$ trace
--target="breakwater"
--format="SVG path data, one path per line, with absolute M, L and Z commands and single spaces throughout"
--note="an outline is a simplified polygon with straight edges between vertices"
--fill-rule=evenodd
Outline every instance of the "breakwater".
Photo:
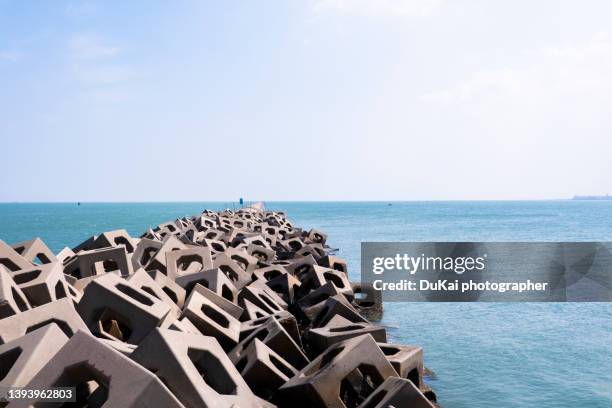
M 53 254 L 40 239 L 0 247 L 0 318 L 0 354 L 3 370 L 0 386 L 39 389 L 54 387 L 74 387 L 76 399 L 89 406 L 139 406 L 146 402 L 150 406 L 372 406 L 431 406 L 425 395 L 434 397 L 423 385 L 422 351 L 419 347 L 386 344 L 385 328 L 370 323 L 362 316 L 379 312 L 382 305 L 370 288 L 348 282 L 346 262 L 328 253 L 325 234 L 315 230 L 305 231 L 293 226 L 283 213 L 251 209 L 216 213 L 211 211 L 159 225 L 135 239 L 120 229 L 89 238 L 76 247 Z M 39 358 L 27 358 L 35 352 Z

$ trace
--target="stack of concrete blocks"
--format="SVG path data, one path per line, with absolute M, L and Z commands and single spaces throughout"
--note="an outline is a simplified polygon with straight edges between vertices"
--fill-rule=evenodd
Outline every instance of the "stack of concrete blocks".
M 432 407 L 436 397 L 423 382 L 423 356 L 421 347 L 388 344 L 385 328 L 367 321 L 366 314 L 383 309 L 380 295 L 370 287 L 349 282 L 346 262 L 332 254 L 325 234 L 317 230 L 305 231 L 290 224 L 284 213 L 248 208 L 237 211 L 205 211 L 198 216 L 178 219 L 147 230 L 139 239 L 131 236 L 124 230 L 109 231 L 55 254 L 39 239 L 9 245 L 0 240 L 0 390 L 9 387 L 43 388 L 54 387 L 76 387 L 77 406 L 102 407 L 266 407 L 281 406 L 328 407 Z M 8 407 L 32 406 L 36 401 L 9 401 Z

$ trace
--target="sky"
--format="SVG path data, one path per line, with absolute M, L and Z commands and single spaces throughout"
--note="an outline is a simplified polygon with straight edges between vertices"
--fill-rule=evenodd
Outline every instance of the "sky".
M 612 194 L 612 3 L 608 1 L 321 0 L 128 2 L 120 1 L 65 1 L 31 2 L 0 0 L 0 201 L 164 201 L 293 200 L 419 200 L 556 199 L 581 194 Z

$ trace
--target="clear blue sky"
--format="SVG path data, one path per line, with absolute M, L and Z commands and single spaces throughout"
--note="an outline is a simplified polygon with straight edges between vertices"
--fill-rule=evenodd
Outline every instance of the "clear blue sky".
M 366 200 L 559 198 L 579 194 L 612 193 L 612 37 L 610 21 L 612 3 L 605 1 L 328 0 L 127 2 L 31 1 L 0 1 L 0 201 L 157 201 L 257 199 L 272 200 Z

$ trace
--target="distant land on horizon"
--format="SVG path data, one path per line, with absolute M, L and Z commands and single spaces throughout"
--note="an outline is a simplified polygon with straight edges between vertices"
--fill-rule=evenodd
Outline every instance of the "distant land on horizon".
M 608 194 L 604 195 L 577 195 L 573 197 L 573 200 L 612 200 L 612 196 Z

